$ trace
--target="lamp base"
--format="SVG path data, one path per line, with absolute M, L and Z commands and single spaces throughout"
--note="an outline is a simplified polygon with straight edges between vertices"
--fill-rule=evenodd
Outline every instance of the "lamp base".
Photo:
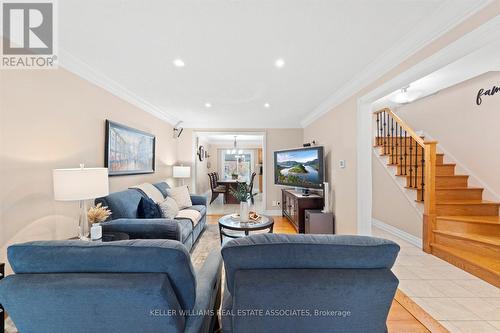
M 87 218 L 87 211 L 86 204 L 85 200 L 80 200 L 80 211 L 78 229 L 78 238 L 81 240 L 86 240 L 86 241 L 90 240 L 89 235 L 89 226 Z

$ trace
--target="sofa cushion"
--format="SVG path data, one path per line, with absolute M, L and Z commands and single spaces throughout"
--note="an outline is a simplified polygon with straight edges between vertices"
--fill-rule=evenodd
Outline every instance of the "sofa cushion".
M 183 209 L 192 206 L 192 203 L 188 188 L 187 186 L 182 186 L 180 187 L 172 188 L 167 190 L 168 196 L 173 198 L 177 203 L 179 207 L 179 209 Z
M 184 209 L 179 211 L 176 217 L 176 219 L 188 219 L 192 221 L 193 227 L 197 227 L 196 226 L 200 220 L 201 220 L 202 216 L 199 211 L 192 209 Z
M 164 200 L 164 196 L 163 195 L 158 188 L 153 185 L 149 183 L 144 183 L 130 187 L 132 189 L 136 189 L 144 193 L 144 195 L 151 199 L 156 203 L 160 203 Z
M 391 268 L 400 249 L 399 245 L 389 240 L 379 238 L 364 236 L 332 235 L 309 235 L 303 234 L 297 235 L 273 234 L 265 233 L 232 240 L 226 243 L 222 249 L 222 253 L 224 260 L 229 291 L 232 292 L 235 272 L 239 270 L 256 269 L 331 269 L 335 268 L 344 269 L 368 269 Z M 241 258 L 245 258 L 244 262 Z
M 166 181 L 162 182 L 161 182 L 153 184 L 153 186 L 154 186 L 161 192 L 165 199 L 168 196 L 167 191 L 170 187 Z
M 199 212 L 202 217 L 205 216 L 206 212 L 206 206 L 202 205 L 194 205 L 190 207 L 187 209 L 197 210 Z
M 183 309 L 192 309 L 195 301 L 196 282 L 190 257 L 186 247 L 177 241 L 169 240 L 131 240 L 111 242 L 92 242 L 76 240 L 67 240 L 65 241 L 37 241 L 13 245 L 8 248 L 8 258 L 14 272 L 18 274 L 29 273 L 83 273 L 87 272 L 98 273 L 166 273 L 177 295 Z
M 140 202 L 143 196 L 138 190 L 132 189 L 111 193 L 105 197 L 97 198 L 95 201 L 96 204 L 100 203 L 104 206 L 106 206 L 112 211 L 111 219 L 130 218 L 138 218 L 137 211 Z
M 164 201 L 158 204 L 159 207 L 162 213 L 162 217 L 169 219 L 174 219 L 177 215 L 179 213 L 179 209 L 177 204 L 174 199 L 170 198 L 171 197 L 166 197 Z
M 137 214 L 138 218 L 143 218 L 150 219 L 161 218 L 162 216 L 162 212 L 161 210 L 155 202 L 151 199 L 146 197 L 142 197 L 139 203 L 138 209 L 137 210 Z

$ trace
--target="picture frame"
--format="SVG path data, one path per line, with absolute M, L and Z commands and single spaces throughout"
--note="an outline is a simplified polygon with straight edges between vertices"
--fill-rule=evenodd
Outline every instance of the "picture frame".
M 106 120 L 105 129 L 105 167 L 107 167 L 109 176 L 114 176 L 131 175 L 155 173 L 155 145 L 156 139 L 154 135 L 110 120 Z

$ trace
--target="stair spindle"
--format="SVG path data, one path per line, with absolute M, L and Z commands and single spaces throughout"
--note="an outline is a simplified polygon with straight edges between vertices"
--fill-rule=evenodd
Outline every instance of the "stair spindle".
M 376 117 L 377 128 L 376 135 L 376 143 L 377 147 L 379 145 L 380 137 L 379 135 L 380 131 L 380 124 L 379 115 L 377 112 Z
M 404 174 L 406 177 L 407 173 L 407 132 L 405 129 L 404 134 Z
M 415 139 L 415 152 L 414 169 L 414 175 L 415 179 L 414 182 L 415 188 L 419 189 L 418 188 L 418 143 Z
M 390 148 L 390 163 L 393 164 L 394 162 L 394 120 L 391 116 L 391 127 L 390 136 L 391 136 L 390 143 L 391 141 Z
M 386 117 L 387 115 L 385 111 L 383 113 L 383 153 L 386 154 L 387 152 L 387 138 L 386 121 Z
M 422 176 L 421 183 L 421 189 L 422 187 L 421 194 L 421 201 L 424 201 L 424 195 L 425 185 L 424 172 L 425 160 L 424 147 L 421 147 L 422 152 L 421 165 L 421 178 Z

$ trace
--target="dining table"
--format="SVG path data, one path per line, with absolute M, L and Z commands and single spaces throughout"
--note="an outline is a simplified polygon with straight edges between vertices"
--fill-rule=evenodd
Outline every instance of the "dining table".
M 242 180 L 234 179 L 228 178 L 230 179 L 222 179 L 217 181 L 218 185 L 224 185 L 226 188 L 226 192 L 224 193 L 225 199 L 225 203 L 230 204 L 239 204 L 239 201 L 231 194 L 231 190 L 236 191 L 238 182 L 239 183 L 246 183 L 246 181 Z

